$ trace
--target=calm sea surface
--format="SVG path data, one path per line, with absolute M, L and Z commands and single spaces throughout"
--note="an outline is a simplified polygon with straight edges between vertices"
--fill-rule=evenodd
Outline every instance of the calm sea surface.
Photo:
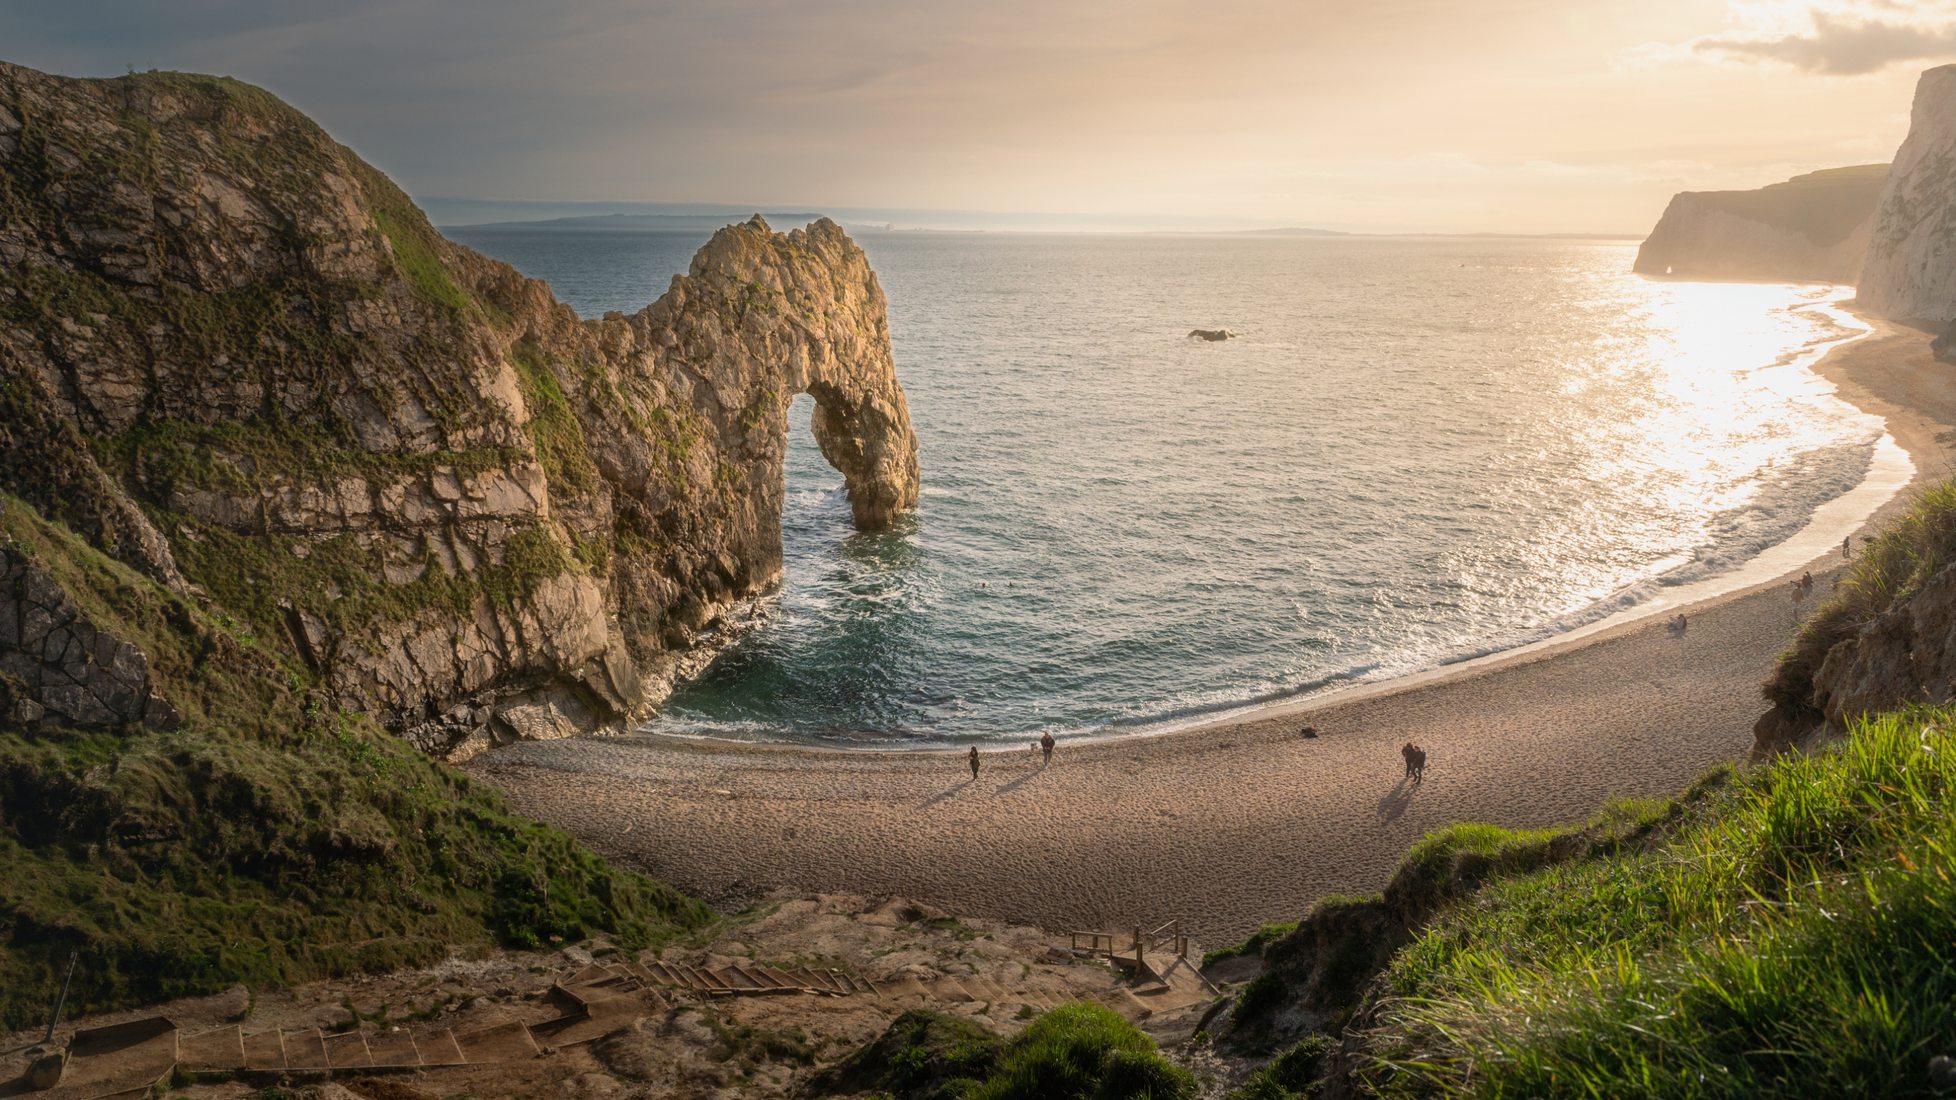
M 918 513 L 891 533 L 855 533 L 840 483 L 807 434 L 809 398 L 798 399 L 787 477 L 786 581 L 767 621 L 672 699 L 650 728 L 659 732 L 868 743 L 1019 739 L 1054 732 L 1135 730 L 1514 646 L 1635 605 L 1663 587 L 1726 571 L 1787 535 L 1865 476 L 1881 424 L 1836 400 L 1800 357 L 1841 335 L 1832 288 L 1657 282 L 1629 274 L 1634 244 L 1560 241 L 942 234 L 859 232 L 889 299 L 897 365 L 922 445 L 924 496 Z M 450 236 L 540 278 L 585 315 L 641 308 L 686 267 L 700 235 L 468 229 Z M 1218 345 L 1185 338 L 1191 327 L 1229 327 L 1243 336 Z

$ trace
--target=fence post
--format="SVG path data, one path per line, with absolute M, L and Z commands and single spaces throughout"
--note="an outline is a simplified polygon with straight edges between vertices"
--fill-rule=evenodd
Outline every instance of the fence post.
M 52 1041 L 68 994 L 72 978 L 78 959 L 78 951 L 73 951 L 64 978 L 43 1042 L 44 1044 Z

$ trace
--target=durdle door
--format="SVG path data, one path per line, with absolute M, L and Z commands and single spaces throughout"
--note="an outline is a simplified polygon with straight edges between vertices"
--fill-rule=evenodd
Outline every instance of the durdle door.
M 833 221 L 777 234 L 759 218 L 718 231 L 664 294 L 638 313 L 582 321 L 541 283 L 442 238 L 398 188 L 290 106 L 239 81 L 165 73 L 77 81 L 0 63 L 0 261 L 19 273 L 0 293 L 0 487 L 171 590 L 221 608 L 259 634 L 289 636 L 345 709 L 371 712 L 431 753 L 462 758 L 502 740 L 616 728 L 662 700 L 686 654 L 709 641 L 722 613 L 778 583 L 787 406 L 797 392 L 815 396 L 820 449 L 844 476 L 858 527 L 883 527 L 918 500 L 917 443 L 892 360 L 884 297 L 863 253 Z

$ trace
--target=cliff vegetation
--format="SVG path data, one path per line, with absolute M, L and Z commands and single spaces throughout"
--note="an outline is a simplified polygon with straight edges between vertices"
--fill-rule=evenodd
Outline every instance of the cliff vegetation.
M 602 935 L 626 947 L 655 942 L 709 920 L 705 907 L 645 877 L 608 866 L 563 834 L 511 815 L 495 796 L 440 764 L 508 740 L 619 728 L 659 700 L 689 652 L 711 643 L 717 618 L 776 582 L 787 401 L 814 393 L 818 442 L 843 473 L 860 526 L 886 526 L 916 500 L 916 443 L 891 362 L 883 295 L 859 248 L 829 221 L 781 235 L 758 220 L 720 230 L 664 295 L 635 315 L 582 321 L 539 283 L 443 239 L 394 183 L 273 95 L 230 79 L 169 72 L 75 81 L 0 62 L 0 1028 L 44 1015 L 70 952 L 78 953 L 72 1013 L 194 993 L 430 962 L 458 947 L 532 947 Z
M 84 629 L 130 642 L 145 656 L 150 684 L 174 711 L 167 723 L 122 722 L 91 729 L 69 722 L 0 725 L 0 989 L 0 1028 L 21 1027 L 44 1019 L 71 951 L 79 955 L 70 1006 L 77 1014 L 223 989 L 233 984 L 278 985 L 318 977 L 427 964 L 470 944 L 532 947 L 604 934 L 625 943 L 649 944 L 709 920 L 705 907 L 639 875 L 608 867 L 562 833 L 512 815 L 492 793 L 421 754 L 362 714 L 341 709 L 290 648 L 220 611 L 203 608 L 105 555 L 15 498 L 0 497 L 0 642 L 43 620 L 51 634 L 74 636 Z M 0 719 L 33 705 L 20 690 L 19 667 L 0 660 Z M 58 591 L 72 600 L 66 615 L 40 615 L 34 590 Z
M 1323 1095 L 1696 1097 L 1933 1095 L 1929 1061 L 1956 1050 L 1956 1027 L 1942 1008 L 1956 992 L 1956 818 L 1947 810 L 1956 780 L 1951 708 L 1914 708 L 1864 721 L 1832 752 L 1788 755 L 1748 774 L 1714 773 L 1675 802 L 1619 804 L 1579 829 L 1519 833 L 1487 826 L 1453 826 L 1422 841 L 1383 897 L 1326 902 L 1263 952 L 1267 972 L 1241 994 L 1219 1042 L 1272 1063 L 1236 1095 L 1255 1098 Z M 1283 1077 L 1286 1058 L 1313 1068 Z

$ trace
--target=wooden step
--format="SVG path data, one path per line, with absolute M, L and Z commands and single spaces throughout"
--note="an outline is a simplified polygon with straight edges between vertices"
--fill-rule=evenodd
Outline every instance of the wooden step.
M 642 963 L 635 961 L 629 961 L 623 965 L 626 971 L 642 982 L 650 984 L 662 984 L 652 971 Z
M 721 976 L 713 971 L 703 967 L 690 967 L 695 979 L 696 986 L 701 992 L 712 993 L 720 993 L 729 991 L 732 987 L 728 986 Z
M 610 968 L 593 961 L 562 982 L 567 986 L 603 983 L 616 977 Z
M 999 984 L 981 975 L 971 975 L 958 980 L 958 985 L 961 985 L 979 1000 L 990 1000 L 997 1003 L 1012 997 Z
M 913 976 L 901 975 L 894 978 L 885 978 L 878 986 L 879 995 L 892 998 L 909 997 L 923 997 L 928 995 L 926 986 Z
M 790 972 L 805 988 L 819 993 L 836 994 L 841 993 L 827 972 L 805 968 L 800 968 Z
M 775 988 L 799 990 L 803 987 L 803 983 L 787 972 L 774 967 L 757 967 L 757 972 L 768 979 Z
M 247 1065 L 243 1036 L 239 1027 L 235 1025 L 179 1040 L 178 1064 L 189 1072 L 222 1072 L 243 1070 Z
M 329 1066 L 334 1069 L 353 1068 L 371 1068 L 374 1063 L 364 1035 L 357 1030 L 323 1037 L 323 1043 Z
M 369 1037 L 367 1046 L 374 1066 L 414 1066 L 422 1064 L 417 1044 L 408 1030 L 401 1030 L 375 1034 Z
M 706 971 L 720 988 L 738 990 L 742 990 L 759 988 L 759 984 L 750 980 L 746 975 L 742 974 L 737 966 L 727 966 Z
M 281 1037 L 287 1068 L 295 1070 L 305 1069 L 320 1070 L 329 1068 L 322 1036 L 317 1029 L 305 1031 L 281 1031 Z
M 416 1038 L 415 1042 L 420 1063 L 425 1066 L 464 1065 L 464 1056 L 452 1030 L 446 1027 L 422 1031 Z
M 274 1030 L 245 1036 L 242 1040 L 246 1068 L 261 1071 L 283 1071 L 287 1066 L 280 1031 Z
M 744 984 L 746 988 L 759 989 L 771 989 L 775 987 L 775 983 L 756 971 L 752 966 L 745 966 L 738 964 L 730 964 L 728 969 L 734 972 Z
M 507 1022 L 458 1034 L 454 1038 L 465 1060 L 470 1063 L 515 1061 L 536 1057 L 540 1052 L 526 1025 L 520 1022 Z
M 981 999 L 970 992 L 959 980 L 946 977 L 931 983 L 928 994 L 932 999 L 950 1002 L 973 1002 Z
M 643 1014 L 643 1005 L 634 997 L 622 997 L 596 1002 L 583 1012 L 543 1023 L 529 1025 L 533 1039 L 541 1046 L 558 1049 L 600 1039 L 629 1027 Z

